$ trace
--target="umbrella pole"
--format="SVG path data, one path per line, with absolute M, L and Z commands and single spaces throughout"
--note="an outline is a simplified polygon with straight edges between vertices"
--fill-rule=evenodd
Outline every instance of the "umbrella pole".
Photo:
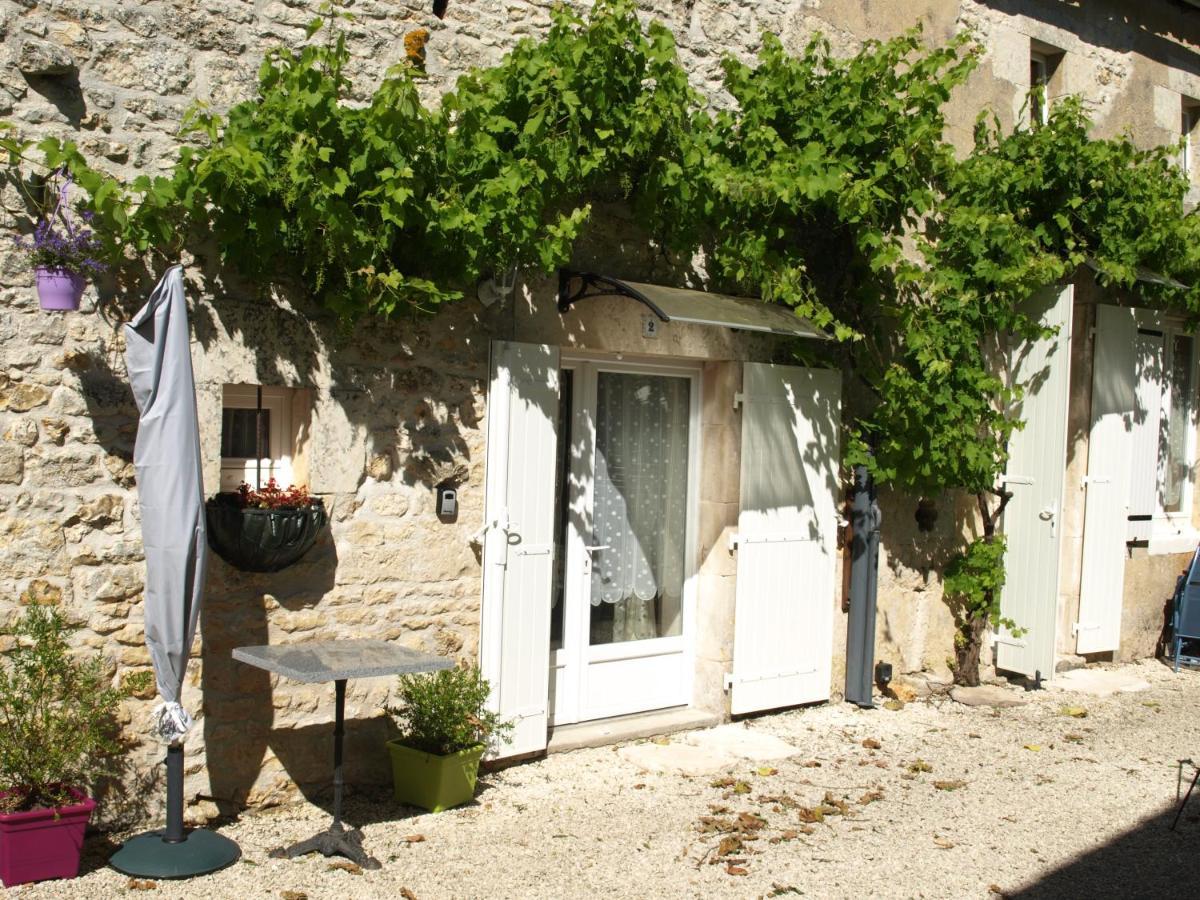
M 167 785 L 167 794 L 166 827 L 163 840 L 168 843 L 176 844 L 186 840 L 183 828 L 183 747 L 181 743 L 174 743 L 168 746 L 166 761 Z

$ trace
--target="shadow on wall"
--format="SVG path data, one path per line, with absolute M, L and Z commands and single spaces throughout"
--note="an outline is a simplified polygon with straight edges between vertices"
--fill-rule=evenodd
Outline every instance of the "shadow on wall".
M 240 646 L 267 645 L 272 642 L 269 617 L 275 615 L 278 629 L 315 630 L 318 617 L 305 618 L 332 588 L 337 567 L 336 547 L 327 528 L 316 544 L 299 562 L 280 573 L 244 573 L 210 553 L 206 599 L 201 611 L 203 723 L 210 794 L 222 815 L 234 815 L 244 808 L 258 781 L 267 747 L 274 749 L 279 731 L 272 731 L 276 699 L 268 672 L 232 659 L 232 650 Z M 299 737 L 288 744 L 329 760 L 331 744 L 311 745 Z M 299 783 L 303 778 L 289 768 L 288 773 Z
M 1200 68 L 1178 42 L 1193 39 L 1194 33 L 1190 28 L 1180 34 L 1180 26 L 1187 26 L 1194 18 L 1194 12 L 1184 4 L 1138 5 L 1136 14 L 1130 12 L 1130 5 L 1122 0 L 1111 0 L 1082 4 L 1041 0 L 980 0 L 984 5 L 1013 17 L 1025 17 L 1048 24 L 1091 43 L 1122 53 L 1137 52 L 1163 65 L 1200 74 Z M 1131 26 L 1131 18 L 1137 18 L 1137 27 Z
M 1200 798 L 1194 793 L 1175 832 L 1168 829 L 1175 816 L 1175 806 L 1170 804 L 1123 833 L 1044 876 L 1034 883 L 1014 890 L 1005 890 L 1004 896 L 1016 900 L 1061 900 L 1065 898 L 1087 898 L 1119 895 L 1123 898 L 1156 898 L 1193 895 L 1200 880 L 1200 854 L 1196 851 L 1200 838 Z

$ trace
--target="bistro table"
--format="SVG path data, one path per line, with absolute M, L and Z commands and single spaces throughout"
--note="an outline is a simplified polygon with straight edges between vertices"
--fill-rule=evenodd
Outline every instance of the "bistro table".
M 233 649 L 233 659 L 299 682 L 314 683 L 333 681 L 335 686 L 334 771 L 333 820 L 329 828 L 308 839 L 270 852 L 272 858 L 292 858 L 316 851 L 328 857 L 337 854 L 344 856 L 366 869 L 379 869 L 381 864 L 362 849 L 362 830 L 345 828 L 341 820 L 344 783 L 342 769 L 345 695 L 347 679 L 425 672 L 453 667 L 452 661 L 379 640 L 334 640 L 284 646 L 251 646 Z

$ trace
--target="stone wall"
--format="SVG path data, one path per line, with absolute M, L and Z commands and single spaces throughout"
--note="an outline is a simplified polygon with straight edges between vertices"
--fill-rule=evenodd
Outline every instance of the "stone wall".
M 478 656 L 480 563 L 467 538 L 481 520 L 488 336 L 511 336 L 513 307 L 483 310 L 470 299 L 430 320 L 366 325 L 347 335 L 303 304 L 269 303 L 203 259 L 187 259 L 207 484 L 217 484 L 221 387 L 236 382 L 303 388 L 313 404 L 306 452 L 312 490 L 325 498 L 334 520 L 326 538 L 300 565 L 273 577 L 240 574 L 214 558 L 191 678 L 200 724 L 188 745 L 188 814 L 196 817 L 279 801 L 327 783 L 330 691 L 283 682 L 229 661 L 229 649 L 240 644 L 307 640 L 311 636 L 379 636 L 469 659 Z M 38 312 L 30 277 L 6 243 L 0 247 L 0 620 L 8 621 L 28 602 L 57 603 L 83 625 L 79 641 L 103 654 L 116 681 L 149 668 L 141 625 L 143 562 L 131 457 L 137 423 L 115 323 L 139 304 L 138 296 L 124 297 L 103 316 L 90 292 L 83 313 L 61 316 Z M 123 176 L 164 171 L 174 159 L 182 112 L 195 98 L 221 107 L 251 96 L 258 64 L 268 47 L 298 44 L 318 5 L 314 0 L 157 0 L 134 5 L 112 0 L 0 0 L 0 115 L 30 136 L 73 136 L 87 153 Z M 1111 0 L 1082 8 L 1044 0 L 924 0 L 919 4 L 865 4 L 857 0 L 678 0 L 642 6 L 672 27 L 694 84 L 720 101 L 721 54 L 751 58 L 765 29 L 797 50 L 819 29 L 840 53 L 854 53 L 866 39 L 891 37 L 921 20 L 927 40 L 940 43 L 961 27 L 974 27 L 987 47 L 981 69 L 951 103 L 949 135 L 966 148 L 975 115 L 984 105 L 1013 122 L 1028 84 L 1029 39 L 1036 38 L 1068 51 L 1061 89 L 1088 95 L 1107 134 L 1130 128 L 1147 145 L 1172 139 L 1179 93 L 1200 97 L 1194 64 L 1195 14 L 1163 2 L 1143 4 L 1137 29 L 1122 20 L 1124 5 Z M 428 3 L 359 0 L 349 29 L 356 83 L 364 93 L 403 55 L 403 34 L 417 27 L 430 28 L 425 94 L 434 98 L 468 67 L 494 63 L 517 39 L 544 31 L 552 3 L 450 0 L 445 20 L 434 19 Z M 947 496 L 934 533 L 916 532 L 910 499 L 887 496 L 881 569 L 879 653 L 906 671 L 941 668 L 950 654 L 951 627 L 936 570 L 971 516 Z M 384 776 L 381 711 L 390 685 L 367 681 L 350 687 L 350 779 L 354 784 Z M 133 771 L 151 773 L 161 748 L 141 741 L 153 698 L 144 695 L 125 704 Z M 620 256 L 624 225 L 610 224 L 581 254 L 596 265 L 619 259 L 623 271 L 651 268 Z M 459 521 L 445 525 L 432 514 L 432 485 L 449 474 L 461 480 Z M 160 793 L 133 790 L 123 811 L 133 818 L 153 811 Z M 579 333 L 550 319 L 526 329 L 579 345 Z M 703 539 L 717 547 L 731 511 L 724 495 Z M 702 344 L 686 352 L 741 359 L 736 347 Z M 841 680 L 844 620 L 838 618 L 834 686 Z M 705 574 L 728 581 L 728 562 L 712 556 Z M 725 649 L 706 647 L 716 673 Z M 0 210 L 0 230 L 11 228 L 11 214 Z

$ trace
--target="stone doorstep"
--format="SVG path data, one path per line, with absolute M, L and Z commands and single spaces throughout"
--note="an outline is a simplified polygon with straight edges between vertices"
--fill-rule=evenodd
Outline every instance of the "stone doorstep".
M 670 734 L 678 732 L 711 727 L 724 721 L 719 714 L 690 708 L 674 708 L 556 727 L 552 727 L 546 753 L 554 753 L 589 747 L 603 746 L 626 741 Z

